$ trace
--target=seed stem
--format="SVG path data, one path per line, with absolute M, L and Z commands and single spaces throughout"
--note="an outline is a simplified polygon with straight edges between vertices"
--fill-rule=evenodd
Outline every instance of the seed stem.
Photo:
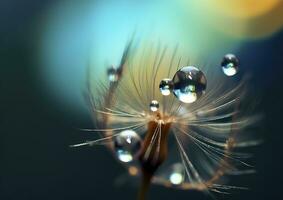
M 142 181 L 138 192 L 138 196 L 137 200 L 145 200 L 150 186 L 151 180 L 153 176 L 153 174 L 146 172 L 148 171 L 143 170 L 142 175 Z

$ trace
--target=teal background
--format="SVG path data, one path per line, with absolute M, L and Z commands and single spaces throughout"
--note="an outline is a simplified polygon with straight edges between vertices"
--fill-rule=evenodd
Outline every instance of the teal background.
M 83 133 L 77 128 L 93 126 L 83 102 L 79 100 L 83 85 L 85 60 L 88 56 L 88 47 L 93 52 L 99 51 L 95 44 L 107 48 L 101 51 L 101 62 L 114 61 L 128 35 L 128 31 L 118 33 L 114 47 L 116 54 L 110 55 L 108 49 L 112 47 L 112 42 L 102 38 L 117 34 L 117 32 L 95 34 L 96 27 L 103 26 L 104 19 L 93 27 L 89 34 L 87 25 L 93 21 L 78 21 L 76 25 L 64 23 L 74 17 L 88 14 L 83 12 L 71 11 L 65 11 L 74 9 L 72 5 L 78 5 L 78 1 L 70 1 L 69 6 L 63 6 L 61 14 L 52 10 L 61 9 L 56 0 L 44 0 L 40 1 L 30 0 L 20 1 L 19 0 L 1 1 L 0 53 L 1 57 L 0 102 L 0 199 L 9 200 L 21 199 L 25 200 L 36 199 L 133 199 L 136 194 L 136 188 L 132 182 L 127 182 L 121 186 L 115 186 L 115 179 L 125 173 L 124 169 L 115 161 L 107 150 L 102 147 L 75 149 L 71 149 L 67 146 L 83 139 L 91 138 L 91 134 Z M 252 188 L 247 191 L 234 191 L 232 195 L 227 196 L 217 195 L 217 199 L 281 199 L 282 165 L 282 109 L 283 97 L 282 93 L 283 33 L 279 32 L 271 37 L 255 41 L 242 41 L 223 46 L 215 55 L 220 54 L 233 47 L 243 64 L 241 69 L 242 73 L 248 72 L 253 74 L 251 82 L 259 99 L 259 111 L 265 113 L 265 117 L 261 124 L 261 128 L 258 134 L 263 135 L 265 142 L 255 150 L 256 155 L 253 160 L 258 173 L 254 175 L 235 180 L 235 185 L 244 185 Z M 210 199 L 203 194 L 195 191 L 182 191 L 155 186 L 150 189 L 149 199 Z M 133 1 L 133 7 L 140 5 L 141 1 Z M 93 53 L 94 64 L 98 55 Z M 87 42 L 93 38 L 93 46 Z M 54 19 L 48 22 L 50 14 Z M 163 25 L 170 31 L 171 26 Z M 94 14 L 102 10 L 98 7 Z M 81 33 L 79 24 L 85 32 Z M 101 44 L 94 43 L 96 38 Z M 65 18 L 57 15 L 71 16 Z M 118 18 L 115 27 L 119 25 Z M 64 35 L 66 29 L 69 35 Z M 119 33 L 123 39 L 119 40 Z M 48 28 L 54 25 L 53 30 Z M 109 26 L 104 29 L 109 30 Z

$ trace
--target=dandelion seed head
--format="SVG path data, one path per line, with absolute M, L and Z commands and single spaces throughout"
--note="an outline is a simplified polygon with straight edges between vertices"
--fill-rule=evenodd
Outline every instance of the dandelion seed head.
M 247 142 L 246 138 L 238 135 L 248 135 L 246 129 L 257 120 L 257 116 L 251 115 L 246 111 L 242 109 L 243 101 L 246 91 L 245 81 L 235 82 L 228 80 L 219 68 L 192 61 L 179 56 L 177 48 L 147 45 L 134 50 L 129 45 L 125 50 L 119 67 L 120 73 L 115 82 L 110 80 L 96 85 L 95 94 L 91 92 L 93 87 L 89 86 L 88 94 L 94 121 L 97 127 L 94 131 L 100 132 L 113 143 L 106 143 L 107 147 L 113 151 L 115 155 L 132 142 L 128 142 L 127 137 L 123 137 L 124 142 L 119 150 L 115 142 L 118 138 L 125 135 L 119 133 L 131 130 L 138 135 L 143 144 L 139 146 L 138 156 L 127 149 L 118 155 L 118 159 L 124 162 L 129 162 L 138 158 L 145 163 L 158 163 L 162 156 L 164 141 L 168 134 L 168 155 L 162 158 L 166 160 L 160 167 L 153 178 L 152 182 L 166 186 L 174 185 L 181 189 L 193 189 L 206 191 L 210 190 L 217 192 L 231 188 L 227 186 L 216 185 L 225 174 L 236 174 L 246 167 L 251 167 L 246 161 L 248 154 L 236 151 L 236 147 L 246 147 L 251 145 L 254 140 Z M 175 172 L 169 176 L 165 175 L 176 162 L 183 167 L 183 173 Z M 139 172 L 134 174 L 140 174 L 140 168 L 136 167 Z M 192 67 L 192 64 L 199 67 Z

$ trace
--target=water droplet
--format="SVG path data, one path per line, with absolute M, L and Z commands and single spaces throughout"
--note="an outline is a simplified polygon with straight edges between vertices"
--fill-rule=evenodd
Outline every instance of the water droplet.
M 177 185 L 181 184 L 184 180 L 184 171 L 185 173 L 183 165 L 181 163 L 177 163 L 172 166 L 172 170 L 170 174 L 169 179 L 172 184 Z
M 177 71 L 173 78 L 174 89 L 173 90 L 174 95 L 181 101 L 185 103 L 192 103 L 196 101 L 205 91 L 207 82 L 205 76 L 202 71 L 201 71 L 197 68 L 193 66 L 186 66 Z
M 150 104 L 150 109 L 152 112 L 156 112 L 159 108 L 159 102 L 155 100 L 152 100 Z
M 226 54 L 223 59 L 221 63 L 222 69 L 225 75 L 230 76 L 231 76 L 235 75 L 238 71 L 239 63 L 239 61 L 235 55 L 231 54 Z
M 117 69 L 112 66 L 113 67 L 108 68 L 107 72 L 108 78 L 110 82 L 114 82 L 118 81 L 119 75 L 118 69 Z
M 132 161 L 139 150 L 141 146 L 141 139 L 140 137 L 135 131 L 131 130 L 126 130 L 119 133 L 118 136 L 115 137 L 114 142 L 115 150 L 119 160 L 123 162 L 130 162 Z
M 172 90 L 173 90 L 173 83 L 171 79 L 165 78 L 166 79 L 162 79 L 159 86 L 160 90 L 162 94 L 162 95 L 166 96 L 170 95 Z

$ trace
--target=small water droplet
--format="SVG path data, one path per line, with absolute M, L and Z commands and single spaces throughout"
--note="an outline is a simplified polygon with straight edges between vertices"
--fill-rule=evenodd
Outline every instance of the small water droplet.
M 172 90 L 173 90 L 173 83 L 171 79 L 165 78 L 166 79 L 162 79 L 159 86 L 160 90 L 162 94 L 162 95 L 166 96 L 170 95 Z
M 184 171 L 185 173 L 183 165 L 181 163 L 177 163 L 173 165 L 172 166 L 171 170 L 172 170 L 170 174 L 169 179 L 172 184 L 177 185 L 181 184 L 184 180 Z
M 107 72 L 108 78 L 110 82 L 114 82 L 118 81 L 119 76 L 118 69 L 117 69 L 112 66 L 113 67 L 108 68 Z
M 152 100 L 150 104 L 150 109 L 152 112 L 156 112 L 159 108 L 159 102 L 156 100 Z
M 174 89 L 173 90 L 174 95 L 181 101 L 185 103 L 191 103 L 195 102 L 198 98 L 200 98 L 205 91 L 207 82 L 205 76 L 202 71 L 201 71 L 197 68 L 193 66 L 187 66 L 182 68 L 176 72 L 173 78 Z
M 239 61 L 235 55 L 231 54 L 226 54 L 223 59 L 221 63 L 222 69 L 225 75 L 229 76 L 233 76 L 234 75 L 238 72 L 239 66 Z
M 125 130 L 117 134 L 119 135 L 115 137 L 114 142 L 115 150 L 119 160 L 123 162 L 130 162 L 132 161 L 139 150 L 141 146 L 141 139 L 140 137 L 135 131 L 131 130 Z

